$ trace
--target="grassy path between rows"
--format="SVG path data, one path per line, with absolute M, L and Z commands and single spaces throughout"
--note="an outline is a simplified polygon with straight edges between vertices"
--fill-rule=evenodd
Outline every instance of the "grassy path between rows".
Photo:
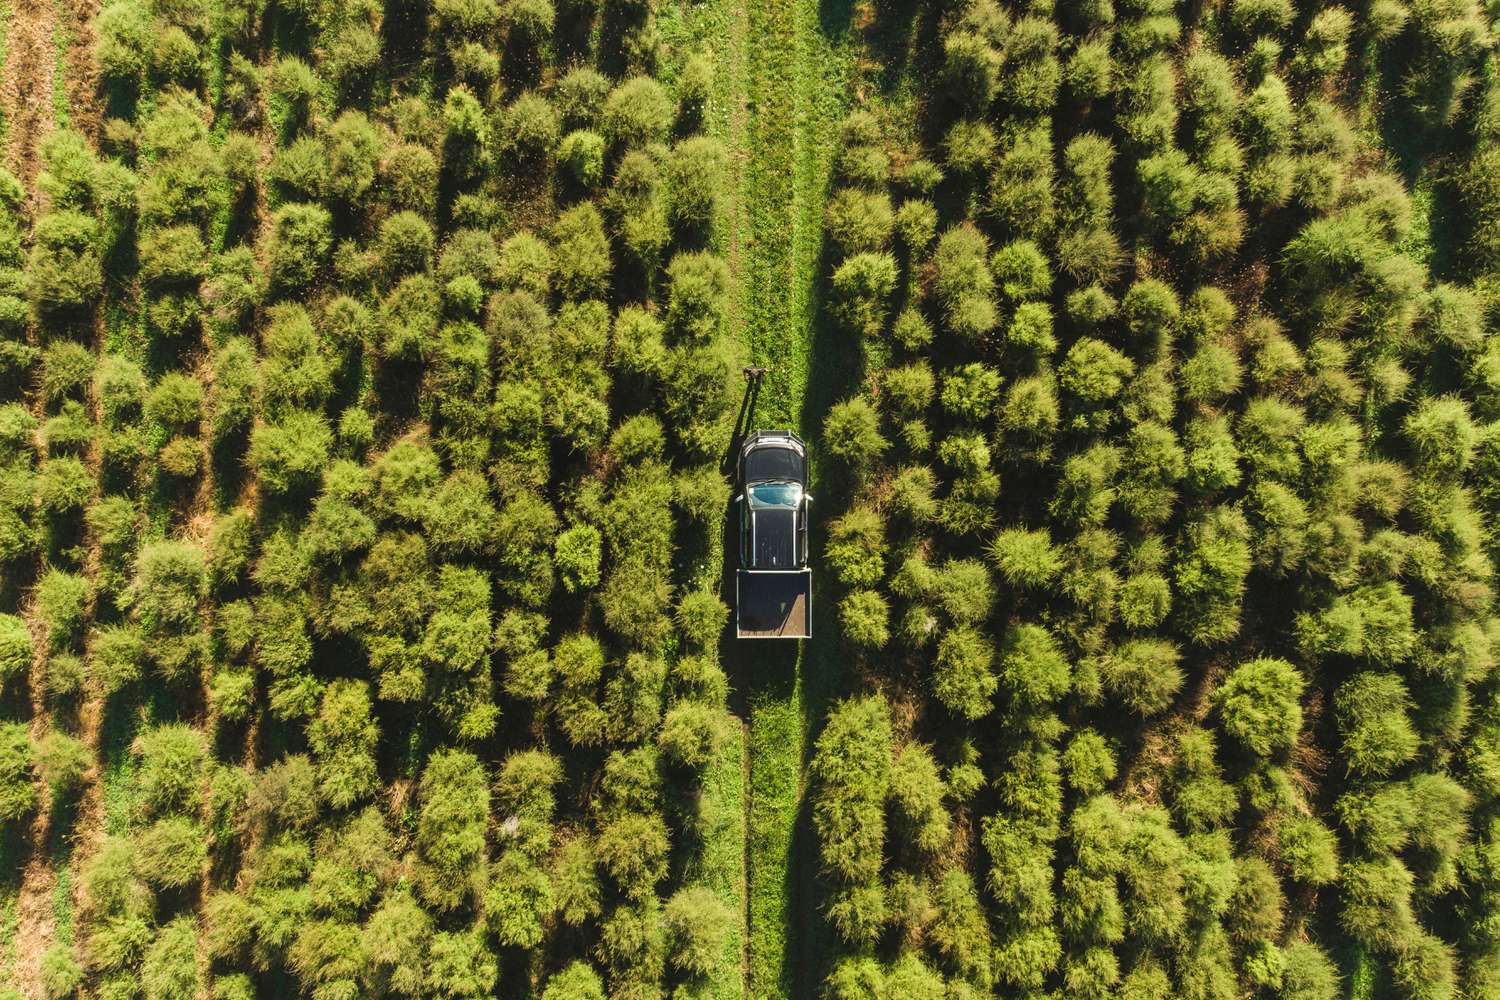
M 838 381 L 826 367 L 834 352 L 825 348 L 817 311 L 824 272 L 821 214 L 838 127 L 845 114 L 853 65 L 847 9 L 803 0 L 741 0 L 750 43 L 732 58 L 744 68 L 743 126 L 727 136 L 734 165 L 730 257 L 739 291 L 733 323 L 747 363 L 773 367 L 762 388 L 753 427 L 795 427 L 812 446 Z M 833 610 L 814 600 L 814 640 L 807 642 L 726 643 L 725 664 L 738 689 L 740 710 L 748 713 L 746 860 L 748 882 L 747 949 L 748 995 L 755 998 L 812 997 L 821 978 L 824 926 L 815 909 L 816 854 L 805 807 L 804 771 L 812 735 L 840 678 Z M 815 578 L 815 595 L 825 590 Z

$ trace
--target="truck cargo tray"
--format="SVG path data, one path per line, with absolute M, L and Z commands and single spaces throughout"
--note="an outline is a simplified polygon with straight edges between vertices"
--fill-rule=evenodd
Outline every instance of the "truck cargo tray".
M 737 570 L 737 637 L 742 638 L 810 638 L 811 612 L 811 569 L 789 571 Z

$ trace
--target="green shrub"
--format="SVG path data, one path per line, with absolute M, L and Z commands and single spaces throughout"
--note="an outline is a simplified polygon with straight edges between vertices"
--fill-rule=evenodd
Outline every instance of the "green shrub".
M 332 682 L 324 693 L 318 716 L 308 727 L 308 741 L 318 760 L 319 792 L 334 810 L 345 809 L 372 792 L 377 780 L 374 752 L 380 729 L 371 718 L 371 704 L 367 685 L 361 681 L 340 679 Z
M 138 562 L 140 606 L 149 621 L 162 625 L 181 626 L 190 624 L 198 614 L 199 602 L 206 586 L 204 556 L 201 549 L 189 543 L 165 541 L 151 544 L 142 549 Z
M 47 420 L 40 429 L 40 436 L 48 451 L 49 456 L 59 456 L 69 454 L 77 455 L 85 451 L 95 437 L 95 428 L 82 404 L 75 400 L 67 400 L 57 415 Z
M 722 709 L 698 701 L 682 700 L 667 711 L 662 727 L 656 737 L 657 745 L 668 758 L 685 767 L 700 767 L 716 757 L 723 734 Z
M 886 498 L 887 509 L 896 517 L 915 525 L 929 523 L 938 516 L 939 504 L 934 495 L 937 485 L 937 480 L 931 469 L 924 466 L 909 466 L 898 472 L 891 484 L 891 488 Z
M 609 80 L 592 67 L 581 65 L 571 70 L 558 81 L 553 94 L 566 129 L 593 128 L 610 90 Z
M 1057 700 L 1067 692 L 1071 685 L 1070 669 L 1051 634 L 1043 627 L 1036 625 L 1018 625 L 1007 630 L 999 652 L 999 680 L 1011 697 L 1012 703 L 1036 708 Z
M 254 414 L 254 390 L 256 379 L 253 348 L 245 338 L 234 337 L 214 357 L 215 384 L 211 404 L 211 411 L 218 433 L 227 433 L 243 427 L 250 422 Z
M 130 419 L 141 405 L 144 380 L 140 367 L 119 355 L 107 355 L 94 373 L 94 379 L 100 402 L 101 415 L 106 422 L 123 422 Z
M 983 112 L 1000 92 L 1002 57 L 982 36 L 962 30 L 949 35 L 945 40 L 944 82 L 950 97 L 955 103 L 971 112 Z
M 437 160 L 426 146 L 408 142 L 396 146 L 390 153 L 384 165 L 384 180 L 395 209 L 416 211 L 424 215 L 431 214 L 438 178 Z
M 1345 901 L 1341 921 L 1344 930 L 1364 947 L 1374 950 L 1400 952 L 1411 946 L 1421 932 L 1411 910 L 1412 874 L 1394 856 L 1377 859 L 1351 859 L 1345 867 L 1342 881 Z
M 862 590 L 851 593 L 840 602 L 840 619 L 847 641 L 859 647 L 882 648 L 889 639 L 889 611 L 885 598 L 876 591 Z
M 411 211 L 394 213 L 382 221 L 376 243 L 382 267 L 394 279 L 413 273 L 422 273 L 431 270 L 434 245 L 434 235 L 431 227 L 422 217 Z
M 705 136 L 696 136 L 680 143 L 675 147 L 667 164 L 666 174 L 670 192 L 673 216 L 679 224 L 694 227 L 706 226 L 714 219 L 724 186 L 724 173 L 727 166 L 727 158 L 721 141 Z
M 262 241 L 261 251 L 266 264 L 267 278 L 273 290 L 285 293 L 295 293 L 310 284 L 327 261 L 332 244 L 331 217 L 327 211 L 315 205 L 289 204 L 281 207 L 273 215 L 270 229 Z
M 420 894 L 429 905 L 441 910 L 454 909 L 483 885 L 484 828 L 490 798 L 483 769 L 472 754 L 455 750 L 442 750 L 430 756 L 421 783 L 423 804 L 416 834 L 416 883 Z
M 733 914 L 712 890 L 701 885 L 682 889 L 673 895 L 664 908 L 664 921 L 670 938 L 673 963 L 690 974 L 700 976 L 708 974 L 721 964 L 724 941 L 733 922 Z
M 1301 728 L 1302 712 L 1298 703 L 1303 687 L 1303 679 L 1296 669 L 1283 660 L 1261 658 L 1236 668 L 1214 694 L 1214 699 L 1223 717 L 1226 730 L 1259 755 L 1267 755 L 1275 749 L 1294 745 Z
M 894 223 L 889 197 L 881 192 L 871 192 L 853 188 L 844 188 L 835 193 L 825 210 L 824 223 L 830 236 L 846 255 L 873 253 L 883 250 L 889 240 Z
M 50 457 L 42 469 L 42 474 L 36 490 L 36 500 L 42 509 L 59 514 L 86 507 L 90 496 L 97 485 L 80 459 L 69 456 Z
M 676 615 L 677 623 L 684 637 L 693 644 L 705 647 L 711 645 L 721 633 L 727 618 L 728 610 L 711 589 L 701 588 L 688 591 L 679 601 Z
M 189 814 L 196 810 L 201 785 L 201 768 L 205 751 L 201 735 L 185 725 L 165 725 L 139 736 L 142 765 L 137 777 L 137 783 L 146 806 L 152 813 L 159 815 L 176 813 Z
M 602 109 L 601 122 L 604 135 L 616 146 L 624 148 L 647 145 L 665 139 L 673 117 L 673 104 L 660 84 L 650 77 L 636 76 L 615 87 L 609 94 Z
M 1410 702 L 1404 683 L 1394 673 L 1364 672 L 1357 675 L 1341 686 L 1334 697 L 1344 741 L 1344 755 L 1349 772 L 1361 775 L 1383 775 L 1414 758 L 1418 747 L 1418 738 L 1407 715 Z
M 863 398 L 858 397 L 832 406 L 824 426 L 824 443 L 830 455 L 850 468 L 857 470 L 866 468 L 888 448 L 889 444 L 879 431 L 877 414 Z
M 201 383 L 194 378 L 178 372 L 168 372 L 145 396 L 145 411 L 148 418 L 171 429 L 179 429 L 198 422 L 201 417 L 205 393 Z
M 1220 642 L 1236 634 L 1239 628 L 1240 602 L 1251 561 L 1248 525 L 1243 515 L 1234 508 L 1218 507 L 1184 526 L 1178 544 L 1179 558 L 1174 569 L 1180 619 L 1186 632 L 1196 643 L 1210 644 Z
M 322 195 L 328 172 L 327 162 L 322 144 L 312 137 L 304 137 L 277 151 L 270 172 L 273 179 L 290 189 L 291 194 L 310 201 L 317 201 Z
M 813 805 L 814 823 L 822 843 L 824 865 L 846 883 L 862 883 L 874 878 L 880 869 L 885 835 L 884 806 L 888 791 L 891 756 L 890 709 L 883 696 L 846 700 L 834 708 L 819 739 L 809 768 L 817 790 Z
M 1118 769 L 1115 753 L 1106 739 L 1092 729 L 1083 729 L 1073 735 L 1062 755 L 1062 763 L 1071 785 L 1084 795 L 1092 795 L 1102 791 L 1116 776 Z
M 41 384 L 49 399 L 59 399 L 87 383 L 94 374 L 95 360 L 86 347 L 73 341 L 59 340 L 48 345 L 42 352 Z
M 897 281 L 897 268 L 894 258 L 887 254 L 860 253 L 847 259 L 834 273 L 832 284 L 833 303 L 830 310 L 841 325 L 855 335 L 870 337 L 877 336 L 885 322 L 887 298 L 894 289 Z
M 1121 645 L 1100 666 L 1105 685 L 1110 692 L 1124 701 L 1129 708 L 1143 715 L 1153 714 L 1168 706 L 1185 678 L 1179 665 L 1180 653 L 1170 641 L 1159 639 L 1136 639 Z
M 301 492 L 312 487 L 326 464 L 332 441 L 332 434 L 325 419 L 320 414 L 294 409 L 278 422 L 260 425 L 254 429 L 246 461 L 259 477 L 263 486 L 273 493 Z
M 93 762 L 93 754 L 84 743 L 60 730 L 54 729 L 35 746 L 34 763 L 54 795 L 63 796 L 71 795 L 81 787 L 84 775 Z
M 556 115 L 548 101 L 539 95 L 528 91 L 517 97 L 503 112 L 504 149 L 522 163 L 533 162 L 550 154 L 558 142 L 558 124 Z
M 949 170 L 956 176 L 971 176 L 980 174 L 990 165 L 999 142 L 998 138 L 992 128 L 984 122 L 970 121 L 958 121 L 950 128 L 944 138 L 945 162 Z
M 959 628 L 944 633 L 939 641 L 936 667 L 933 677 L 933 691 L 938 700 L 951 710 L 972 720 L 988 714 L 992 707 L 991 698 L 999 683 L 991 671 L 995 653 L 988 639 L 972 628 Z
M 180 888 L 201 880 L 207 847 L 203 828 L 195 820 L 179 817 L 167 817 L 156 822 L 136 839 L 135 869 L 146 882 L 159 887 Z
M 103 286 L 102 266 L 97 251 L 100 234 L 99 225 L 93 218 L 73 211 L 57 211 L 44 216 L 35 224 L 26 293 L 40 318 L 66 320 L 76 318 L 87 312 L 97 300 Z
M 556 157 L 559 163 L 565 165 L 579 184 L 590 189 L 597 187 L 603 180 L 605 144 L 603 137 L 592 131 L 578 130 L 566 134 L 558 145 Z
M 601 296 L 607 288 L 611 265 L 609 246 L 601 218 L 591 202 L 586 201 L 562 213 L 553 229 L 554 244 L 553 255 L 555 286 L 563 297 L 569 300 Z
M 69 574 L 55 568 L 49 570 L 38 583 L 36 589 L 36 614 L 47 622 L 49 641 L 54 652 L 71 646 L 81 638 L 84 614 L 84 604 L 88 589 L 88 580 L 81 575 Z
M 571 840 L 557 852 L 552 872 L 558 916 L 569 926 L 577 927 L 590 918 L 598 916 L 601 912 L 600 889 L 595 860 L 587 838 Z
M 709 253 L 679 253 L 673 259 L 667 270 L 669 285 L 666 320 L 669 328 L 681 339 L 701 344 L 711 341 L 719 332 L 727 312 L 730 277 L 728 268 L 723 260 Z
M 63 942 L 57 942 L 46 949 L 39 959 L 38 974 L 45 1000 L 59 1000 L 72 995 L 83 980 L 84 971 L 74 958 L 72 946 Z
M 1033 589 L 1050 585 L 1061 571 L 1063 564 L 1046 530 L 1030 531 L 1020 528 L 1007 528 L 998 533 L 987 548 L 985 552 L 1011 586 L 1022 589 Z
M 197 439 L 178 435 L 158 452 L 158 463 L 164 471 L 171 475 L 184 478 L 191 477 L 197 474 L 201 451 L 201 444 Z
M 6 685 L 25 676 L 29 671 L 33 656 L 33 641 L 25 623 L 16 615 L 0 615 L 0 685 Z
M 935 237 L 938 219 L 936 209 L 928 199 L 910 199 L 901 204 L 894 217 L 894 225 L 896 231 L 911 253 L 920 255 Z
M 890 797 L 893 807 L 893 818 L 896 831 L 905 842 L 928 854 L 935 854 L 948 842 L 950 830 L 950 818 L 943 804 L 946 788 L 940 776 L 938 766 L 927 747 L 913 742 L 905 748 L 893 763 L 890 774 Z
M 151 12 L 141 4 L 128 0 L 127 2 L 111 6 L 109 10 L 101 12 L 96 31 L 95 56 L 106 75 L 125 81 L 136 81 L 144 74 L 150 63 L 150 54 L 155 35 Z
M 200 987 L 197 940 L 194 918 L 184 913 L 162 928 L 147 952 L 139 975 L 147 1000 L 190 1000 L 197 995 Z
M 601 978 L 588 963 L 583 961 L 574 961 L 570 965 L 554 974 L 548 979 L 546 987 L 542 994 L 542 1000 L 605 1000 L 605 994 Z
M 1469 466 L 1477 439 L 1477 432 L 1470 418 L 1466 404 L 1461 400 L 1449 397 L 1424 399 L 1417 409 L 1406 418 L 1402 429 L 1412 448 L 1418 472 L 1440 480 L 1451 480 L 1461 476 Z
M 466 38 L 477 38 L 487 35 L 499 25 L 501 18 L 500 8 L 491 0 L 436 0 L 432 8 L 445 32 L 450 32 Z
M 556 13 L 552 0 L 524 0 L 507 5 L 505 17 L 513 32 L 534 44 L 542 42 L 551 37 L 554 28 Z
M 273 67 L 271 92 L 292 114 L 295 120 L 300 121 L 307 117 L 319 93 L 320 83 L 316 71 L 299 57 L 290 55 L 277 59 Z
M 26 725 L 19 723 L 2 723 L 0 727 L 0 823 L 12 823 L 31 811 L 36 803 L 35 789 L 29 770 L 33 755 L 33 746 L 28 734 Z
M 129 626 L 113 626 L 101 629 L 90 636 L 89 647 L 90 659 L 89 674 L 107 697 L 140 679 L 146 652 L 144 640 L 137 629 Z

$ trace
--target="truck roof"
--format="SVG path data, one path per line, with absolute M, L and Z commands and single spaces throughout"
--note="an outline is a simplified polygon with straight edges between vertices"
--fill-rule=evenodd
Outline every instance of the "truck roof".
M 754 556 L 753 566 L 758 569 L 787 569 L 796 567 L 796 529 L 794 508 L 752 508 Z

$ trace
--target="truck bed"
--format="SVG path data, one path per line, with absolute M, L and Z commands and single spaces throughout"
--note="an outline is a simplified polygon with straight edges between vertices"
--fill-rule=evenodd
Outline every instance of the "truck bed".
M 742 638 L 809 638 L 811 622 L 811 569 L 782 571 L 764 570 L 737 570 L 737 637 Z

